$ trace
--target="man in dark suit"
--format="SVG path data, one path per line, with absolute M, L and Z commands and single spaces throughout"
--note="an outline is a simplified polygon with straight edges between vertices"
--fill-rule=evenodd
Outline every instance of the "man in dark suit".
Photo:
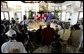
M 53 37 L 55 34 L 55 33 L 54 29 L 50 27 L 50 23 L 48 23 L 46 29 L 45 27 L 42 31 L 42 39 L 43 45 L 47 45 L 48 47 L 50 45 L 53 39 Z

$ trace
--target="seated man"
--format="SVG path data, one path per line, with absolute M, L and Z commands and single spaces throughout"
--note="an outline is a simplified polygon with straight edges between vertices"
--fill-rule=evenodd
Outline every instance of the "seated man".
M 62 44 L 63 48 L 63 52 L 67 51 L 66 50 L 67 45 L 68 43 L 68 39 L 69 39 L 71 34 L 71 30 L 69 29 L 69 25 L 65 24 L 64 27 L 64 29 L 58 31 L 58 35 L 59 34 L 61 39 L 63 40 Z
M 72 30 L 72 33 L 70 37 L 70 39 L 71 43 L 70 41 L 71 44 L 69 44 L 72 49 L 73 53 L 78 53 L 82 43 L 83 39 L 83 37 L 82 32 L 80 28 L 77 24 L 73 26 L 71 32 Z
M 5 34 L 9 37 L 9 41 L 4 43 L 1 47 L 1 52 L 4 53 L 27 53 L 22 43 L 21 42 L 17 42 L 15 39 L 16 32 L 13 30 L 11 29 Z

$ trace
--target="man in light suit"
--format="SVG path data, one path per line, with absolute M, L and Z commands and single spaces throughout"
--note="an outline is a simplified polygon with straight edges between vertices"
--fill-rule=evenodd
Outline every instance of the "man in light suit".
M 9 37 L 9 41 L 2 44 L 1 48 L 1 52 L 4 53 L 27 53 L 25 49 L 25 48 L 21 42 L 17 42 L 15 39 L 16 32 L 12 29 L 11 29 L 5 34 Z

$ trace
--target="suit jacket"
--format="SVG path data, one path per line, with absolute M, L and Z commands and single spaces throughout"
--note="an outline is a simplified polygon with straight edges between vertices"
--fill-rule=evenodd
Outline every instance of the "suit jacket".
M 17 49 L 21 52 L 19 53 L 27 53 L 22 43 L 20 42 L 18 42 L 15 40 L 14 39 L 12 43 L 9 39 L 9 41 L 4 43 L 1 47 L 2 54 L 3 53 L 7 53 L 11 52 L 12 54 L 13 50 L 13 49 Z
M 67 41 L 69 38 L 71 33 L 72 32 L 68 29 L 63 30 L 65 29 L 58 31 L 58 33 L 60 36 L 60 38 Z
M 81 43 L 83 40 L 82 36 L 83 38 L 82 31 L 80 30 L 74 30 L 76 31 L 72 31 L 71 38 L 72 45 L 75 47 L 80 47 Z
M 50 45 L 53 39 L 53 37 L 55 34 L 55 32 L 53 28 L 47 27 L 48 28 L 44 28 L 42 32 L 42 39 L 44 44 L 46 45 Z

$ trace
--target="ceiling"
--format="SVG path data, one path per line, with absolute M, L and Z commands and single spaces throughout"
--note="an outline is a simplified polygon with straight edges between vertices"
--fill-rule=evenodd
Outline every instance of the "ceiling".
M 66 1 L 64 1 L 44 1 L 47 3 L 62 3 Z M 42 1 L 23 1 L 21 2 L 28 3 L 40 3 Z

